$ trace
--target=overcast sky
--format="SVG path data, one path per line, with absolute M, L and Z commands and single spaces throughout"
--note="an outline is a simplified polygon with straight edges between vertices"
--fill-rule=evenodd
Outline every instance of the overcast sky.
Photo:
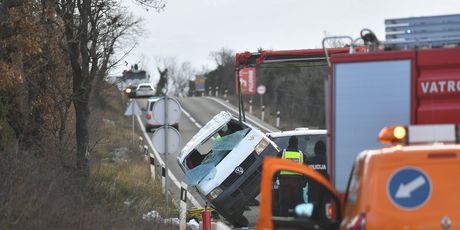
M 214 63 L 209 57 L 210 51 L 216 51 L 224 47 L 236 52 L 249 51 L 255 51 L 259 48 L 277 50 L 319 48 L 325 31 L 332 35 L 350 35 L 358 38 L 361 28 L 369 28 L 375 32 L 380 40 L 384 40 L 384 20 L 392 18 L 454 14 L 460 14 L 460 0 L 320 0 L 316 1 L 308 0 L 168 0 L 165 9 L 159 13 L 153 10 L 147 11 L 139 6 L 130 4 L 128 9 L 144 19 L 144 25 L 147 32 L 145 36 L 139 39 L 139 44 L 125 60 L 131 64 L 141 61 L 152 75 L 156 76 L 155 57 L 176 57 L 180 62 L 188 61 L 197 69 L 214 67 Z

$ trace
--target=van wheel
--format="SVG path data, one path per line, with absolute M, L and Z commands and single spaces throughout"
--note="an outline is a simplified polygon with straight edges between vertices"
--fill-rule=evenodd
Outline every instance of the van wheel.
M 228 220 L 233 226 L 237 228 L 246 227 L 250 224 L 249 223 L 246 217 L 245 217 L 241 214 L 233 214 Z

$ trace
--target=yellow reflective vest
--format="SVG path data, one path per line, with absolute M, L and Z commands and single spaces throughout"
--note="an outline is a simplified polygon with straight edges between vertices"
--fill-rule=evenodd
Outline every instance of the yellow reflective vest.
M 304 164 L 303 153 L 299 151 L 288 151 L 284 150 L 282 154 L 282 159 L 284 159 L 296 162 L 300 164 Z M 280 175 L 300 175 L 300 174 L 295 172 L 289 171 L 282 171 L 281 170 Z

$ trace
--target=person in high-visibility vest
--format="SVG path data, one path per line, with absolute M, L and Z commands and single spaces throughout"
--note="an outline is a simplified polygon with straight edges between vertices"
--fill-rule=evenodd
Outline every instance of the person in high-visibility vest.
M 305 181 L 305 177 L 298 173 L 284 170 L 279 172 L 279 216 L 291 216 L 294 214 L 294 210 L 295 206 L 303 202 L 303 186 Z M 279 154 L 282 159 L 284 159 L 296 162 L 300 164 L 304 163 L 305 156 L 298 148 L 298 138 L 295 136 L 290 137 L 288 147 Z

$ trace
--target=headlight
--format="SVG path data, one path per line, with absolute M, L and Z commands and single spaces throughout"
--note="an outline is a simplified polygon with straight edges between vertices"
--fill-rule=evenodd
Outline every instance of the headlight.
M 127 93 L 131 93 L 132 90 L 129 88 L 128 88 L 124 91 Z
M 217 187 L 211 191 L 207 196 L 207 197 L 209 200 L 213 200 L 217 198 L 223 191 L 220 187 Z
M 259 156 L 262 153 L 269 144 L 271 142 L 265 138 L 264 138 L 256 145 L 255 150 L 255 151 Z

